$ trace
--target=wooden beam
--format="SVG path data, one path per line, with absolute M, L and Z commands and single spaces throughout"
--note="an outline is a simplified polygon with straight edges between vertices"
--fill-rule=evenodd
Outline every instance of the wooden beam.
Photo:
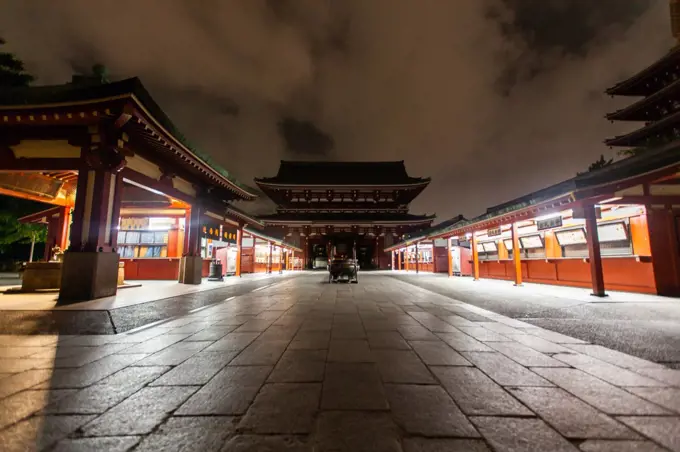
M 646 196 L 626 196 L 618 198 L 612 198 L 603 203 L 604 204 L 631 205 L 631 204 L 640 205 L 658 204 L 661 205 L 680 205 L 680 196 L 676 195 L 650 195 Z
M 0 195 L 4 195 L 43 203 L 60 206 L 73 206 L 67 199 L 59 199 L 55 198 L 43 197 L 37 195 L 25 193 L 4 188 L 0 187 Z
M 80 158 L 21 158 L 19 159 L 4 159 L 0 165 L 0 171 L 10 172 L 25 171 L 77 171 L 82 162 Z

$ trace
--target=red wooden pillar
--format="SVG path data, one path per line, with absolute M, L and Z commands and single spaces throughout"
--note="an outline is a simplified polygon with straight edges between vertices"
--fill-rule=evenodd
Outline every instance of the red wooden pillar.
M 243 225 L 238 225 L 236 241 L 237 249 L 236 264 L 235 275 L 241 278 L 242 269 L 241 271 L 242 261 L 242 247 L 243 229 Z
M 453 276 L 453 264 L 452 243 L 452 239 L 448 238 L 446 244 L 447 242 L 447 249 L 448 271 L 448 276 L 451 277 Z
M 190 221 L 188 229 L 189 233 L 188 246 L 185 251 L 185 255 L 190 256 L 200 256 L 200 229 L 201 209 L 200 205 L 193 204 L 190 213 Z
M 289 269 L 291 270 L 295 270 L 295 251 L 291 249 L 290 253 L 289 264 Z
M 284 252 L 283 247 L 279 246 L 278 249 L 279 253 L 279 257 L 278 270 L 279 274 L 282 274 L 283 272 L 283 266 Z
M 272 244 L 273 243 L 269 242 L 269 246 L 268 265 L 268 271 L 265 273 L 272 273 Z
M 397 250 L 398 266 L 398 270 L 402 270 L 402 250 Z
M 395 269 L 395 251 L 391 251 L 391 270 L 394 271 Z
M 419 252 L 418 242 L 416 242 L 415 247 L 415 263 L 416 273 L 419 273 L 419 263 L 420 259 Z
M 479 258 L 477 246 L 477 239 L 475 234 L 473 231 L 471 238 L 471 243 L 473 262 L 473 278 L 475 281 L 479 280 Z
M 410 248 L 406 247 L 404 252 L 404 256 L 405 264 L 404 262 L 405 271 L 409 272 L 410 256 L 409 249 Z
M 519 243 L 517 223 L 512 223 L 511 232 L 513 252 L 513 263 L 515 282 L 515 286 L 522 286 L 522 278 L 521 255 L 521 251 Z
M 646 206 L 652 261 L 656 288 L 658 295 L 673 296 L 680 296 L 680 218 L 676 216 L 670 206 L 654 208 Z
M 600 297 L 606 296 L 605 289 L 602 263 L 600 245 L 597 224 L 597 220 L 595 207 L 593 204 L 584 206 L 584 210 L 586 225 L 586 230 L 588 246 L 592 285 L 593 291 L 592 295 Z
M 187 255 L 189 248 L 190 224 L 191 226 L 191 207 L 187 207 L 185 210 L 184 238 L 183 242 L 182 251 L 182 256 Z

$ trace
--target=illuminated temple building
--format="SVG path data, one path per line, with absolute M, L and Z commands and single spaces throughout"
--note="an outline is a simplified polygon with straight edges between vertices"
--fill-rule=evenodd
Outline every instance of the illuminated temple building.
M 409 214 L 409 205 L 428 185 L 431 179 L 412 177 L 408 175 L 403 161 L 385 162 L 323 162 L 281 161 L 277 176 L 255 179 L 256 184 L 277 204 L 277 213 L 258 217 L 265 225 L 265 232 L 284 236 L 287 241 L 303 250 L 304 267 L 309 268 L 325 268 L 332 245 L 341 254 L 352 255 L 354 245 L 361 268 L 391 268 L 390 256 L 384 250 L 407 233 L 425 229 L 431 225 L 434 216 Z

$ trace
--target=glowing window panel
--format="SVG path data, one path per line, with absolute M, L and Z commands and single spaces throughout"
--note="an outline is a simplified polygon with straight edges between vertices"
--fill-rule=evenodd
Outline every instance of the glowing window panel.
M 477 244 L 477 251 L 479 252 L 483 252 L 481 253 L 485 252 L 485 250 L 483 244 Z
M 577 229 L 566 230 L 560 231 L 556 231 L 555 235 L 560 246 L 565 246 L 581 244 L 586 244 L 587 242 L 585 231 L 582 227 Z
M 497 252 L 497 247 L 495 242 L 486 242 L 482 244 L 485 252 Z
M 512 251 L 513 249 L 513 243 L 512 239 L 504 239 L 504 244 L 507 250 Z M 519 242 L 519 248 L 521 249 L 523 248 L 521 240 Z
M 624 241 L 628 240 L 628 236 L 627 229 L 625 223 L 621 222 L 605 224 L 598 226 L 598 234 L 600 242 L 607 242 Z
M 537 235 L 532 235 L 521 237 L 519 238 L 521 245 L 522 249 L 530 249 L 543 248 L 543 241 L 541 235 L 535 234 Z

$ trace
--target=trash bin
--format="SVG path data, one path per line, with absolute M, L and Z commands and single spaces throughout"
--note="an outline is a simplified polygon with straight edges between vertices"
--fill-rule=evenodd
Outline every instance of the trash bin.
M 208 281 L 223 281 L 223 274 L 222 265 L 218 259 L 215 259 L 210 263 Z

